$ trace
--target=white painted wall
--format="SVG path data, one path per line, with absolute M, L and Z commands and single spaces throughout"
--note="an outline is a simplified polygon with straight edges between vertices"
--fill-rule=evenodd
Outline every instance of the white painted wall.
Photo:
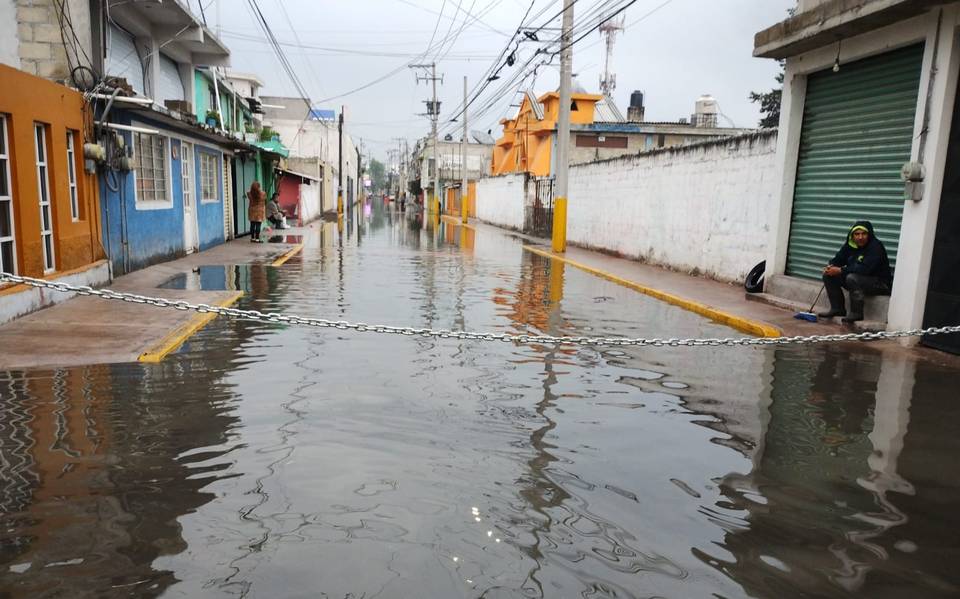
M 48 306 L 66 301 L 77 295 L 72 292 L 68 293 L 26 286 L 24 290 L 0 297 L 0 324 L 9 322 L 19 317 Z M 78 272 L 52 278 L 54 281 L 76 286 L 102 287 L 110 282 L 110 269 L 108 260 L 101 260 Z
M 322 211 L 320 189 L 323 182 L 315 181 L 308 185 L 304 184 L 300 184 L 300 215 L 302 223 L 307 223 L 319 217 Z
M 768 214 L 777 198 L 776 131 L 765 132 L 570 167 L 567 240 L 577 245 L 614 252 L 623 256 L 688 272 L 695 271 L 720 280 L 740 282 L 753 266 L 765 258 L 768 239 Z
M 482 221 L 492 224 L 516 230 L 522 229 L 524 224 L 524 188 L 525 176 L 521 173 L 494 177 L 481 178 L 477 183 L 476 216 Z
M 16 26 L 17 20 L 16 4 L 14 0 L 0 0 L 0 23 L 6 24 L 6 32 L 0 36 L 0 63 L 5 64 L 18 69 L 20 68 L 18 27 Z

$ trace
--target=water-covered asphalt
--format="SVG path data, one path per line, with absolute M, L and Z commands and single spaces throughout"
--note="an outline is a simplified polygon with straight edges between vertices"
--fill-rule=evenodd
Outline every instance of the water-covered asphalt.
M 954 597 L 960 594 L 960 415 L 956 369 L 871 347 L 581 349 L 399 337 L 218 319 L 160 364 L 122 364 L 42 371 L 0 372 L 0 597 L 677 597 Z M 521 249 L 521 242 L 494 231 L 429 226 L 378 208 L 360 228 L 341 238 L 332 223 L 306 242 L 303 253 L 283 266 L 208 267 L 172 280 L 168 285 L 243 289 L 240 307 L 380 324 L 601 336 L 731 336 L 731 329 Z

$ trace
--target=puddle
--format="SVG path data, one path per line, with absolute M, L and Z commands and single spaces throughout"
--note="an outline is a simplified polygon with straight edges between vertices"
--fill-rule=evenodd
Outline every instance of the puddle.
M 242 271 L 249 269 L 247 265 L 239 266 L 208 265 L 198 267 L 191 271 L 178 274 L 161 284 L 157 288 L 168 289 L 200 291 L 198 290 L 211 291 L 242 290 Z
M 266 238 L 266 243 L 274 243 L 297 244 L 302 243 L 303 237 L 302 235 L 272 234 Z

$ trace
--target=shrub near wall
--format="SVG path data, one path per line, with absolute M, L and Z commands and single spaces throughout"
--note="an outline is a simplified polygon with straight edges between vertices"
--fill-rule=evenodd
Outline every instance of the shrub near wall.
M 579 165 L 570 167 L 567 241 L 580 246 L 607 251 L 646 262 L 726 281 L 739 282 L 753 266 L 765 258 L 768 234 L 768 214 L 775 200 L 777 180 L 775 169 L 776 130 L 762 132 Z

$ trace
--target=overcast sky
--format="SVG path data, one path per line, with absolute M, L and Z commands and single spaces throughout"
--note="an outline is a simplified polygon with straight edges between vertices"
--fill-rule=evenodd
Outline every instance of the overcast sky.
M 410 62 L 437 62 L 444 81 L 437 85 L 443 120 L 449 120 L 462 103 L 464 74 L 471 90 L 494 63 L 530 7 L 530 0 L 255 0 L 315 105 L 323 109 L 344 107 L 349 131 L 376 159 L 385 159 L 387 147 L 397 147 L 394 138 L 405 137 L 412 143 L 430 131 L 423 102 L 431 91 L 425 82 L 417 83 L 414 70 L 404 66 Z M 727 119 L 720 123 L 755 127 L 760 113 L 747 98 L 750 91 L 772 89 L 778 66 L 775 61 L 751 57 L 754 33 L 784 19 L 796 0 L 636 0 L 623 12 L 627 29 L 617 35 L 611 69 L 618 79 L 614 99 L 625 114 L 632 90 L 645 91 L 646 120 L 674 120 L 691 115 L 698 95 L 713 94 Z M 246 0 L 201 0 L 211 29 L 221 20 L 221 38 L 231 49 L 233 70 L 256 73 L 265 82 L 264 95 L 299 95 L 258 26 Z M 495 91 L 517 73 L 528 72 L 548 54 L 533 55 L 544 43 L 520 43 L 514 66 L 503 66 L 499 80 L 492 82 L 470 111 L 485 110 L 478 118 L 470 117 L 469 129 L 492 130 L 495 138 L 500 135 L 499 119 L 515 112 L 519 97 Z M 574 45 L 574 71 L 578 83 L 589 92 L 598 92 L 606 47 L 596 30 Z M 545 27 L 536 34 L 542 42 L 557 37 L 560 20 L 561 0 L 535 0 L 526 23 Z M 575 32 L 597 22 L 598 7 L 622 7 L 631 0 L 575 0 Z M 558 57 L 526 79 L 538 95 L 558 87 Z M 357 93 L 342 95 L 396 71 L 393 75 Z M 190 0 L 191 8 L 199 10 L 197 0 Z M 521 69 L 531 56 L 530 68 Z

